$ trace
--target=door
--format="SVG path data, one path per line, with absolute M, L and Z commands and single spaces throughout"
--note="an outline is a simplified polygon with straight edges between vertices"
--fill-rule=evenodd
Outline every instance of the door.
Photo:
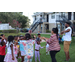
M 75 21 L 73 24 L 73 30 L 75 33 Z
M 68 20 L 71 20 L 71 12 L 68 12 Z
M 49 22 L 49 15 L 47 13 L 47 22 Z

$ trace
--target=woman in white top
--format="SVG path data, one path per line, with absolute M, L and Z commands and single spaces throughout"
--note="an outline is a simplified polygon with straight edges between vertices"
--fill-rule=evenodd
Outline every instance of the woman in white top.
M 13 36 L 9 36 L 8 39 L 7 52 L 7 53 L 4 60 L 6 62 L 17 62 L 17 61 L 16 57 L 14 53 L 15 53 L 14 47 L 13 44 L 14 46 L 13 42 L 14 38 Z
M 68 22 L 66 22 L 65 25 L 66 28 L 65 31 L 63 31 L 60 33 L 65 35 L 63 36 L 64 42 L 64 51 L 66 56 L 66 60 L 64 61 L 68 61 L 70 58 L 69 53 L 69 49 L 71 42 L 72 28 L 71 30 L 70 23 Z

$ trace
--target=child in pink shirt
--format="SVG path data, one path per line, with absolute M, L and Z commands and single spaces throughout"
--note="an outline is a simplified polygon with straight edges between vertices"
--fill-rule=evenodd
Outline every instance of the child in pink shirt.
M 16 42 L 14 44 L 15 54 L 16 58 L 18 53 L 18 48 Z
M 39 52 L 40 48 L 44 48 L 45 47 L 41 47 L 40 44 L 40 40 L 38 38 L 35 44 L 35 62 L 37 62 L 37 56 L 40 63 L 40 53 Z

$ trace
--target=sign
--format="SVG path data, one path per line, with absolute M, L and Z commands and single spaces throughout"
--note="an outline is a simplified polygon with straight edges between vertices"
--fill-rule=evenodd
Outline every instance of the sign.
M 21 51 L 25 51 L 25 55 L 27 56 L 30 55 L 28 56 L 33 56 L 34 46 L 35 41 L 33 40 L 27 40 L 29 41 L 24 40 L 20 40 L 20 45 L 21 47 L 19 48 L 23 48 L 19 50 Z

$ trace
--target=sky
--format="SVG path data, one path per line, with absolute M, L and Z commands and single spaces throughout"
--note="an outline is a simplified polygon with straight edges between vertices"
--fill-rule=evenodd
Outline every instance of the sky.
M 33 19 L 32 16 L 34 12 L 23 12 L 23 15 L 28 16 L 31 21 L 30 20 L 31 24 L 33 23 Z

